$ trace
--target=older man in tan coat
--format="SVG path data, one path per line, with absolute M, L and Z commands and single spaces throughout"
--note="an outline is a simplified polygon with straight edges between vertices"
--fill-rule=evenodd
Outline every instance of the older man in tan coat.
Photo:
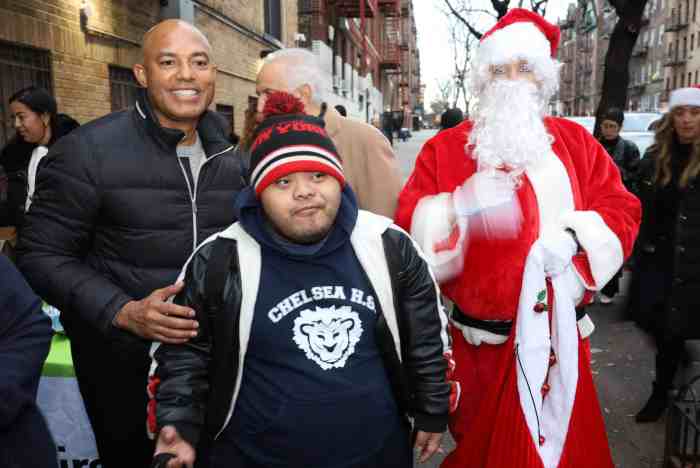
M 363 122 L 343 117 L 332 106 L 327 106 L 323 100 L 323 74 L 314 55 L 306 49 L 289 48 L 275 52 L 265 57 L 264 62 L 257 76 L 256 91 L 259 97 L 258 104 L 258 115 L 262 115 L 262 110 L 268 94 L 275 91 L 286 91 L 295 95 L 304 102 L 306 114 L 322 116 L 326 124 L 326 130 L 337 148 L 342 160 L 345 176 L 357 197 L 360 208 L 392 218 L 396 208 L 398 194 L 402 186 L 401 177 L 397 159 L 386 138 L 375 128 Z

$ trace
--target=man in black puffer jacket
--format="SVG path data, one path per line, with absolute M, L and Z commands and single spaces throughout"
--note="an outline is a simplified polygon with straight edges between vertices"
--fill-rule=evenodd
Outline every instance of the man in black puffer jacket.
M 152 28 L 144 38 L 144 62 L 133 69 L 142 87 L 135 108 L 109 115 L 85 125 L 57 143 L 48 154 L 37 181 L 38 198 L 27 215 L 19 246 L 19 266 L 35 290 L 62 311 L 62 321 L 71 341 L 76 374 L 96 438 L 103 468 L 147 467 L 153 454 L 153 444 L 146 436 L 145 425 L 147 397 L 145 387 L 150 362 L 148 354 L 151 340 L 181 344 L 196 334 L 197 322 L 191 319 L 194 311 L 165 302 L 183 286 L 174 283 L 181 267 L 196 246 L 213 233 L 227 226 L 234 217 L 233 200 L 243 184 L 239 161 L 217 116 L 207 110 L 213 98 L 216 74 L 208 41 L 197 29 L 185 22 L 170 19 Z
M 309 467 L 318 468 L 411 468 L 410 417 L 422 462 L 436 452 L 447 424 L 451 387 L 447 381 L 449 347 L 446 315 L 442 310 L 437 284 L 411 238 L 388 218 L 357 209 L 357 201 L 345 178 L 337 150 L 317 117 L 309 116 L 297 107 L 293 113 L 268 117 L 258 128 L 251 152 L 251 184 L 235 202 L 240 221 L 203 243 L 185 268 L 185 288 L 174 301 L 197 311 L 202 333 L 184 345 L 161 344 L 153 349 L 154 364 L 148 392 L 153 398 L 149 407 L 150 429 L 158 435 L 157 454 L 175 453 L 167 468 L 191 467 L 195 458 L 209 468 Z M 279 98 L 269 95 L 265 110 Z M 208 446 L 209 454 L 195 448 Z

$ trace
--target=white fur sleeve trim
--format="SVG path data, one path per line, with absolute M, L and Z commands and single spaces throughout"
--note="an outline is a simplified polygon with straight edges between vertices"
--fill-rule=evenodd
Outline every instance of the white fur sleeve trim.
M 441 283 L 457 276 L 462 270 L 464 258 L 464 243 L 467 230 L 467 218 L 459 218 L 460 237 L 455 249 L 442 251 L 438 253 L 434 252 L 434 243 L 447 239 L 454 226 L 449 223 L 450 213 L 454 210 L 449 193 L 441 193 L 436 195 L 423 197 L 417 205 L 413 215 L 410 234 L 423 251 L 425 258 L 435 275 L 437 281 Z
M 565 214 L 562 218 L 562 225 L 575 231 L 579 243 L 586 253 L 595 283 L 595 289 L 601 289 L 614 275 L 622 266 L 624 259 L 622 246 L 618 237 L 606 224 L 601 216 L 596 211 L 573 211 Z

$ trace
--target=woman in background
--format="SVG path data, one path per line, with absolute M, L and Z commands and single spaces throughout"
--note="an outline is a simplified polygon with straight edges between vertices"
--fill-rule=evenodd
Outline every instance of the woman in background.
M 56 101 L 45 89 L 31 86 L 16 92 L 9 100 L 11 119 L 16 135 L 3 149 L 0 155 L 0 163 L 8 174 L 8 200 L 9 218 L 5 224 L 15 226 L 21 224 L 22 215 L 29 207 L 34 196 L 36 175 L 41 159 L 47 154 L 48 150 L 57 140 L 79 126 L 75 120 L 65 114 L 58 114 Z
M 637 422 L 654 422 L 661 417 L 668 404 L 668 395 L 683 353 L 685 339 L 700 339 L 700 230 L 700 101 L 700 88 L 692 87 L 674 90 L 670 95 L 669 110 L 656 130 L 655 142 L 646 153 L 640 166 L 639 193 L 643 208 L 643 217 L 636 248 L 635 277 L 630 291 L 631 301 L 630 306 L 636 308 L 637 318 L 655 337 L 657 347 L 656 360 L 656 375 L 651 396 L 645 406 L 636 416 Z

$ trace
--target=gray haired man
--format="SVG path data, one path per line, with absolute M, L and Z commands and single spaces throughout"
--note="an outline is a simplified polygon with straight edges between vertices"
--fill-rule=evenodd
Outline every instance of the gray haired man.
M 321 69 L 315 55 L 305 49 L 289 48 L 267 55 L 257 76 L 256 91 L 259 97 L 258 104 L 258 119 L 262 120 L 262 110 L 269 94 L 275 91 L 289 92 L 302 100 L 307 114 L 322 117 L 325 122 L 325 128 L 341 156 L 345 176 L 357 197 L 360 208 L 382 215 L 393 218 L 402 181 L 396 157 L 386 138 L 375 128 L 365 123 L 348 118 L 344 118 L 331 106 L 327 106 L 324 100 L 324 85 L 326 76 Z

